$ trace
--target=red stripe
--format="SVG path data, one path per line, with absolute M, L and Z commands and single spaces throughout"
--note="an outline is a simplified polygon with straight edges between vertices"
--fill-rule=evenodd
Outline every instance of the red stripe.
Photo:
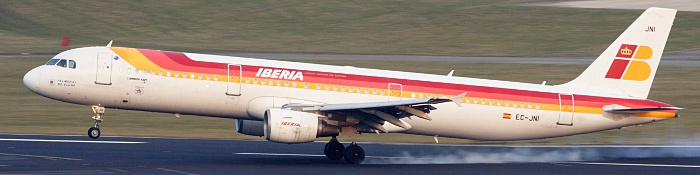
M 403 91 L 421 92 L 425 93 L 455 95 L 467 92 L 467 97 L 497 99 L 547 104 L 559 104 L 559 97 L 558 93 L 541 92 L 524 90 L 457 84 L 392 78 L 372 76 L 358 75 L 293 69 L 255 66 L 249 66 L 243 65 L 243 76 L 254 78 L 259 68 L 275 69 L 279 69 L 291 71 L 301 71 L 304 75 L 304 82 L 330 84 L 330 85 L 353 86 L 367 88 L 388 89 L 388 83 L 394 83 L 401 84 Z M 214 74 L 225 75 L 229 74 L 227 68 L 228 64 L 197 61 L 192 60 L 183 53 L 175 52 L 164 52 L 151 50 L 139 49 L 139 51 L 156 64 L 164 68 L 172 70 L 181 71 Z M 625 99 L 601 97 L 579 95 L 575 95 L 574 100 L 575 106 L 601 107 L 606 105 L 617 104 L 632 107 L 669 107 L 671 105 L 649 100 Z M 616 59 L 611 69 L 615 68 L 624 71 L 629 61 L 624 59 L 620 64 Z M 619 77 L 623 74 L 619 73 Z
M 614 59 L 614 60 L 609 69 L 605 77 L 605 78 L 620 79 L 628 65 L 629 61 L 629 60 L 618 59 Z

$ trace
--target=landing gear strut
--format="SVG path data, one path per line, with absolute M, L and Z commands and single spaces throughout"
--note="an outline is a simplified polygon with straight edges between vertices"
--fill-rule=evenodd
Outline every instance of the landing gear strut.
M 94 126 L 89 129 L 88 132 L 88 136 L 93 139 L 96 139 L 100 137 L 100 131 L 99 126 L 103 120 L 102 117 L 103 116 L 105 112 L 105 108 L 97 105 L 93 105 L 92 108 L 92 109 L 94 113 L 94 116 L 91 118 L 94 119 Z

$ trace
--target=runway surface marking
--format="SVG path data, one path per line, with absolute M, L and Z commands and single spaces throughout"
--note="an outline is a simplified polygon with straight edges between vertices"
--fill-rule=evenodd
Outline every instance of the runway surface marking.
M 700 168 L 700 165 L 679 165 L 659 164 L 640 164 L 620 163 L 612 163 L 594 162 L 560 162 L 558 163 L 567 164 L 575 164 L 594 165 L 602 165 L 621 166 L 634 166 L 653 167 L 665 167 L 684 168 Z
M 68 143 L 97 143 L 116 144 L 138 144 L 149 143 L 147 142 L 139 142 L 119 141 L 98 141 L 78 140 L 56 140 L 36 139 L 8 139 L 0 138 L 0 141 L 13 141 L 32 142 L 49 142 Z
M 268 156 L 285 156 L 304 157 L 325 157 L 325 155 L 311 154 L 293 154 L 273 153 L 235 153 L 233 154 L 242 155 L 249 155 Z M 366 158 L 375 158 L 392 159 L 396 159 L 409 158 L 407 157 L 396 157 L 378 156 L 366 156 Z
M 198 174 L 191 173 L 180 171 L 170 169 L 162 168 L 155 168 L 158 170 L 165 171 L 173 173 L 181 174 L 192 175 L 196 175 Z
M 63 157 L 45 156 L 38 155 L 22 154 L 3 153 L 2 153 L 0 153 L 0 155 L 10 156 L 14 156 L 27 157 L 40 158 L 56 160 L 64 160 L 79 161 L 83 159 L 71 158 Z
M 70 175 L 79 174 L 113 174 L 113 173 L 100 170 L 68 170 L 66 171 L 14 171 L 4 172 L 0 172 L 0 174 L 48 174 L 55 175 L 66 174 Z

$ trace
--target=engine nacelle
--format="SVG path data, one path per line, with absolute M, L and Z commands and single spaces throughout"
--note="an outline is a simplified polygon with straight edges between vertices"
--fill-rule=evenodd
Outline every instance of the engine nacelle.
M 264 121 L 251 120 L 237 119 L 236 120 L 236 131 L 242 134 L 254 136 L 264 136 Z
M 274 108 L 266 110 L 264 117 L 264 134 L 267 140 L 282 143 L 303 143 L 315 141 L 315 138 L 320 137 L 338 135 L 340 128 L 326 124 L 321 120 L 319 119 L 320 115 L 305 112 Z

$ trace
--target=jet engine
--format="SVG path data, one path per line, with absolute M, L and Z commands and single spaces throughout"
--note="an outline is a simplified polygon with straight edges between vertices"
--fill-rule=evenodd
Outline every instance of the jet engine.
M 335 136 L 339 134 L 340 128 L 326 123 L 320 119 L 321 115 L 305 112 L 283 109 L 272 108 L 265 111 L 264 117 L 264 121 L 247 120 L 237 119 L 236 129 L 239 133 L 248 135 L 259 136 L 265 136 L 266 139 L 270 141 L 282 143 L 301 143 L 312 142 L 318 137 Z

